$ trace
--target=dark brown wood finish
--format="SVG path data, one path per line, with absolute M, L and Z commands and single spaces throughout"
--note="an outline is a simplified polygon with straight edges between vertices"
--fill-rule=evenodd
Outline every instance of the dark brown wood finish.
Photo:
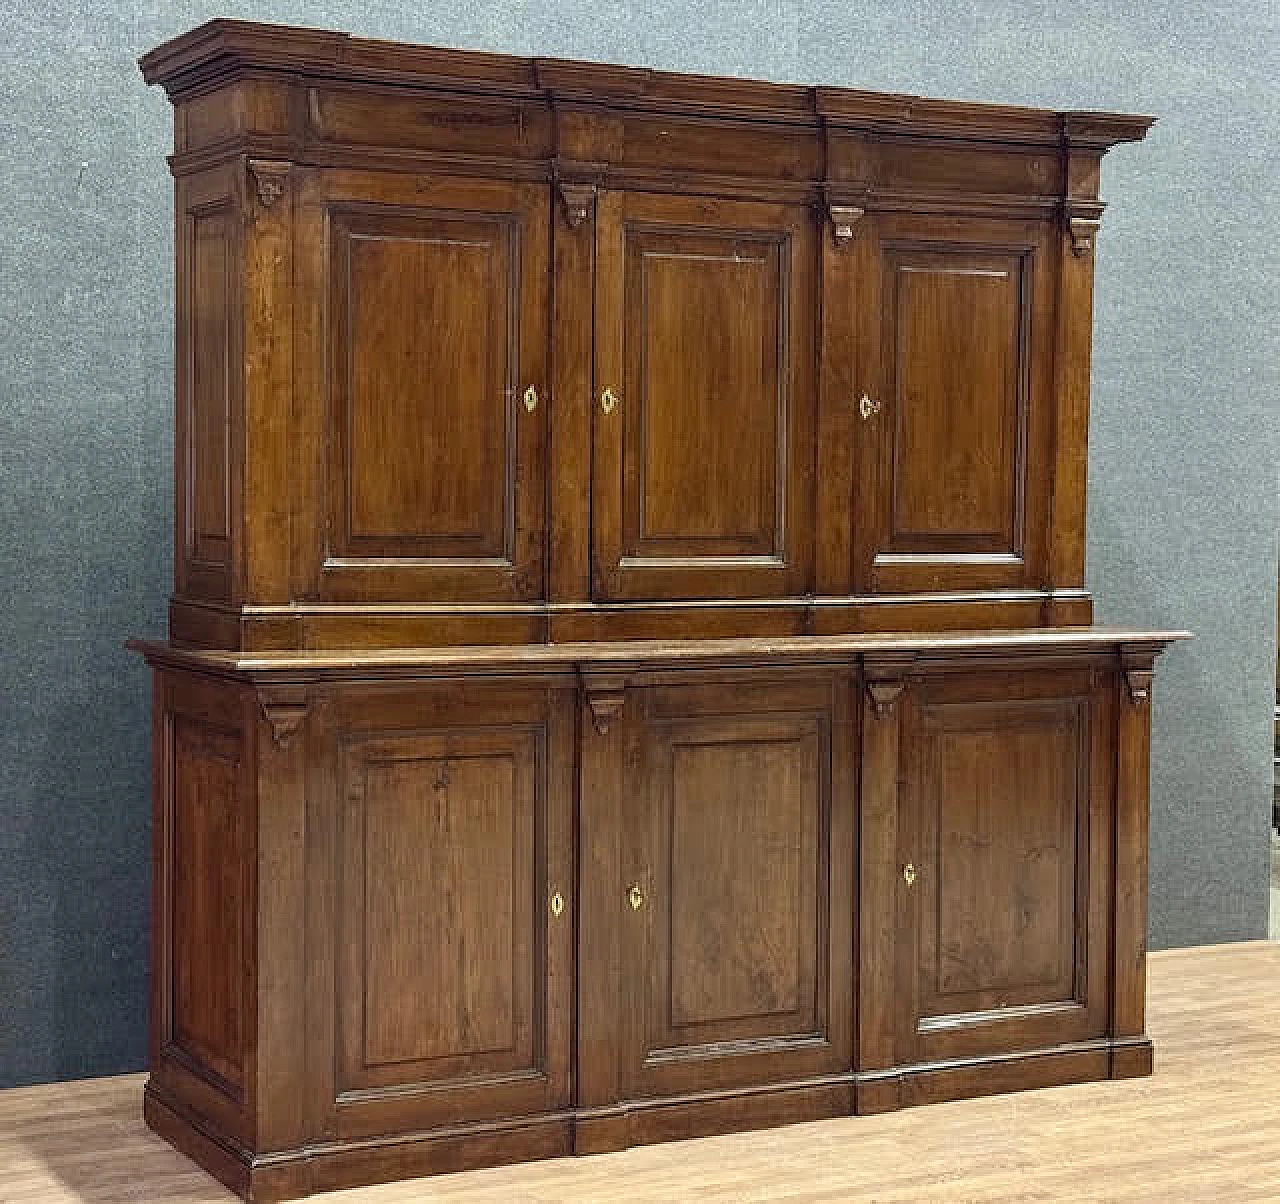
M 168 644 L 135 644 L 155 671 L 152 1032 L 146 1121 L 244 1197 L 280 1200 L 330 1188 L 1151 1069 L 1144 1022 L 1147 795 L 1152 661 L 1180 633 L 1095 629 L 1083 558 L 1092 271 L 1101 155 L 1146 133 L 1150 118 L 1030 110 L 376 43 L 317 31 L 216 20 L 148 54 L 141 66 L 174 100 L 177 264 L 176 562 Z

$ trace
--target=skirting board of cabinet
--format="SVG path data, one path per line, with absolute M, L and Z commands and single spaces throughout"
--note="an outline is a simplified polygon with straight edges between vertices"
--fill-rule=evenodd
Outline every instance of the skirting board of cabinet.
M 1153 1063 L 1149 1038 L 1092 1040 L 1065 1047 L 879 1071 L 852 1073 L 759 1089 L 713 1092 L 681 1098 L 631 1102 L 614 1108 L 580 1110 L 355 1141 L 323 1143 L 276 1154 L 254 1155 L 214 1132 L 186 1108 L 149 1081 L 144 1096 L 144 1118 L 149 1127 L 243 1198 L 256 1201 L 289 1200 L 318 1192 L 541 1159 L 612 1152 L 629 1147 L 859 1114 L 865 1115 L 950 1100 L 1107 1079 L 1150 1075 Z

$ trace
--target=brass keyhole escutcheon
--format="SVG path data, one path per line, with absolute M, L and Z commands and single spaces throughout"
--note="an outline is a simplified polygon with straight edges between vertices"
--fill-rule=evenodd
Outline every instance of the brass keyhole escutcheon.
M 912 863 L 908 863 L 904 868 L 902 872 L 904 880 L 908 886 L 913 885 L 917 877 L 917 873 L 916 869 Z
M 565 902 L 563 897 L 560 892 L 556 891 L 552 895 L 549 901 L 549 907 L 552 915 L 557 918 L 563 914 L 565 906 Z
M 863 419 L 866 420 L 879 413 L 881 409 L 881 403 L 872 399 L 864 393 L 859 402 L 859 410 Z
M 645 899 L 644 893 L 638 883 L 632 885 L 628 892 L 628 901 L 633 911 L 637 911 L 643 906 Z
M 527 412 L 531 413 L 536 409 L 538 402 L 538 396 L 534 386 L 530 385 L 525 391 L 523 397 L 523 403 Z
M 619 399 L 610 386 L 606 386 L 602 391 L 600 397 L 600 403 L 602 411 L 607 415 L 612 413 L 618 403 Z

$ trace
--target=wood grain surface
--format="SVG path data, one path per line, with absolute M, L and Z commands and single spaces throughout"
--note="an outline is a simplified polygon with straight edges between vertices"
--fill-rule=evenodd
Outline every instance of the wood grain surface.
M 1280 944 L 1257 943 L 1155 953 L 1150 958 L 1149 1028 L 1160 1050 L 1152 1078 L 1066 1087 L 635 1149 L 587 1158 L 564 1159 L 333 1193 L 334 1204 L 396 1204 L 407 1201 L 531 1204 L 698 1201 L 1010 1201 L 1014 1200 L 1259 1201 L 1280 1197 L 1280 1002 Z M 0 1201 L 28 1204 L 135 1201 L 211 1204 L 235 1198 L 142 1125 L 142 1075 L 18 1089 L 0 1093 Z

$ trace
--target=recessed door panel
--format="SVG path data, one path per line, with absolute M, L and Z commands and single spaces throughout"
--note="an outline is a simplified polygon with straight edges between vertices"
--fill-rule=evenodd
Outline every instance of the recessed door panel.
M 1017 555 L 1022 542 L 1019 447 L 1024 435 L 1022 304 L 1024 267 L 1021 258 L 954 261 L 954 256 L 892 254 L 892 384 L 889 391 L 894 403 L 893 489 L 888 551 L 906 553 L 958 549 Z
M 322 599 L 335 601 L 444 602 L 528 600 L 542 596 L 548 307 L 548 200 L 544 189 L 523 185 L 335 172 L 309 177 L 301 187 L 297 253 L 302 271 L 316 274 L 324 311 L 299 314 L 299 343 L 305 356 L 322 355 L 324 375 L 304 369 L 300 379 L 322 381 L 326 403 L 319 427 L 323 487 L 315 502 L 320 526 L 317 564 L 303 565 Z
M 843 946 L 850 903 L 846 898 L 833 928 L 832 882 L 847 880 L 831 864 L 833 840 L 843 850 L 849 833 L 847 761 L 843 749 L 832 751 L 835 702 L 830 682 L 806 683 L 783 692 L 755 684 L 749 705 L 725 687 L 640 691 L 635 704 L 642 715 L 631 735 L 638 790 L 628 811 L 627 858 L 636 891 L 625 908 L 622 941 L 628 967 L 631 1029 L 625 1043 L 624 1091 L 641 1097 L 820 1072 L 847 1058 L 847 1026 L 840 993 L 847 989 L 848 952 Z
M 781 593 L 800 588 L 809 570 L 812 436 L 813 231 L 804 211 L 788 206 L 607 193 L 600 202 L 600 261 L 597 272 L 595 446 L 593 500 L 594 593 L 606 598 L 721 597 Z
M 926 685 L 914 715 L 907 757 L 910 766 L 902 831 L 904 946 L 903 1019 L 901 1056 L 908 1061 L 993 1052 L 1100 1036 L 1106 1024 L 1106 880 L 1110 770 L 1101 754 L 1107 698 L 1083 676 L 1070 681 L 1045 677 L 1010 682 L 1012 696 L 1000 697 L 998 680 Z
M 863 394 L 856 402 L 861 449 L 855 482 L 855 586 L 866 593 L 1039 586 L 1043 575 L 1051 465 L 1051 285 L 1045 232 L 1033 223 L 955 221 L 947 225 L 888 217 L 870 225 L 864 236 L 876 243 L 876 278 L 862 284 L 873 351 L 861 373 Z
M 334 551 L 338 554 L 511 559 L 512 502 L 508 442 L 515 429 L 508 400 L 518 384 L 518 368 L 509 334 L 519 300 L 511 262 L 513 223 L 422 215 L 406 218 L 343 214 L 333 225 L 346 320 L 339 393 L 345 404 L 345 522 L 339 525 Z

